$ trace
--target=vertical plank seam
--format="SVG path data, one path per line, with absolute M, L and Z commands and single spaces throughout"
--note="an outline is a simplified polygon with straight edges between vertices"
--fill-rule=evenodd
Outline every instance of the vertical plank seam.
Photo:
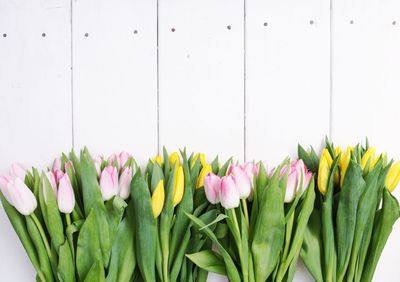
M 243 146 L 243 159 L 246 163 L 247 159 L 247 130 L 246 126 L 247 120 L 247 108 L 246 110 L 247 104 L 247 99 L 246 92 L 247 88 L 246 82 L 247 84 L 246 69 L 246 64 L 247 60 L 246 51 L 246 20 L 246 0 L 243 0 L 243 53 L 243 139 L 244 137 Z
M 333 0 L 330 0 L 329 3 L 329 139 L 333 140 L 332 139 L 333 127 L 333 19 L 332 10 Z
M 157 55 L 156 53 L 157 68 L 156 72 L 157 72 L 157 119 L 157 154 L 160 154 L 160 114 L 159 110 L 160 106 L 159 87 L 159 73 L 160 75 L 159 66 L 159 0 L 157 0 L 156 3 L 156 17 L 157 15 L 156 24 L 156 35 Z
M 71 96 L 71 125 L 71 129 L 72 137 L 71 135 L 72 141 L 72 147 L 74 150 L 75 140 L 75 133 L 74 106 L 74 92 L 73 65 L 73 0 L 71 0 L 70 3 L 70 72 L 71 80 L 70 78 Z

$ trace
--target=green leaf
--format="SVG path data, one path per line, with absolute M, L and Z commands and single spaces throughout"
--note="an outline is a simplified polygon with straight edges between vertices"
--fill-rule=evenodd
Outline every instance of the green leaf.
M 77 243 L 76 262 L 77 270 L 79 277 L 82 281 L 85 279 L 93 265 L 97 262 L 102 260 L 102 253 L 101 249 L 99 229 L 97 217 L 97 212 L 94 208 L 89 214 L 81 228 L 79 234 Z
M 61 245 L 59 250 L 58 267 L 58 276 L 61 281 L 66 282 L 75 282 L 75 263 L 73 258 L 71 249 L 68 241 L 66 239 L 65 242 Z
M 105 274 L 102 261 L 100 260 L 98 260 L 92 265 L 87 275 L 83 281 L 86 282 L 104 282 L 105 280 Z
M 194 263 L 201 268 L 206 270 L 206 271 L 224 275 L 228 274 L 226 272 L 225 265 L 221 256 L 217 254 L 210 250 L 204 250 L 199 252 L 191 254 L 187 254 L 186 257 L 187 257 Z
M 118 196 L 114 196 L 111 200 L 107 201 L 105 205 L 108 224 L 109 229 L 109 233 L 111 245 L 113 244 L 117 231 L 126 207 L 127 205 L 125 201 L 121 198 Z
M 220 214 L 215 218 L 216 219 L 199 229 L 200 231 L 205 228 L 210 227 L 210 226 L 219 222 L 225 219 L 226 218 L 228 217 L 224 214 Z
M 218 172 L 218 176 L 222 177 L 223 176 L 226 174 L 228 168 L 232 162 L 232 158 L 229 158 L 219 170 Z

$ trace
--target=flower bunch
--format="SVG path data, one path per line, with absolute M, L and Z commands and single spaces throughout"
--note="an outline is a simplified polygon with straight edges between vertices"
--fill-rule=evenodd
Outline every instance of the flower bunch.
M 291 281 L 293 277 L 295 268 L 300 251 L 306 226 L 313 207 L 315 195 L 313 185 L 312 174 L 301 160 L 292 161 L 286 160 L 268 174 L 262 162 L 257 165 L 253 163 L 247 163 L 243 165 L 230 164 L 226 174 L 217 175 L 211 172 L 205 176 L 204 188 L 208 201 L 216 206 L 217 213 L 215 218 L 210 224 L 192 215 L 188 215 L 192 221 L 213 243 L 215 247 L 187 255 L 193 262 L 204 269 L 222 274 L 227 275 L 230 281 Z M 216 224 L 220 225 L 213 232 L 211 227 Z M 222 226 L 227 226 L 226 231 L 221 233 Z
M 302 249 L 301 255 L 307 267 L 316 281 L 371 281 L 379 259 L 394 223 L 399 217 L 399 203 L 391 193 L 400 181 L 400 163 L 387 162 L 386 154 L 376 155 L 376 149 L 367 144 L 364 148 L 359 144 L 353 147 L 349 147 L 344 151 L 327 141 L 319 160 L 314 151 L 307 152 L 299 145 L 299 155 L 318 175 L 318 187 L 319 193 L 307 229 Z

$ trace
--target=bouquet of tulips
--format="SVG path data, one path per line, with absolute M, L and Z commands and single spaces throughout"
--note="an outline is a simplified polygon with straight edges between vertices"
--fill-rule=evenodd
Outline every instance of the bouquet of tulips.
M 313 209 L 315 195 L 313 178 L 302 160 L 291 161 L 287 160 L 268 174 L 262 162 L 257 165 L 250 163 L 239 165 L 230 164 L 226 175 L 210 173 L 205 177 L 204 188 L 208 201 L 213 204 L 218 211 L 214 220 L 210 223 L 205 222 L 200 218 L 188 214 L 194 225 L 206 235 L 213 243 L 212 247 L 186 256 L 200 267 L 211 272 L 227 275 L 230 281 L 292 281 L 295 270 L 296 264 L 301 248 L 305 231 L 309 217 Z
M 359 144 L 344 151 L 327 141 L 319 160 L 313 149 L 307 152 L 299 145 L 299 155 L 312 171 L 318 174 L 318 195 L 306 231 L 301 256 L 306 266 L 316 281 L 371 281 L 379 259 L 389 235 L 395 222 L 399 217 L 399 203 L 391 193 L 397 185 L 400 179 L 400 162 L 387 161 L 386 153 L 376 156 L 376 150 L 367 144 L 364 148 Z

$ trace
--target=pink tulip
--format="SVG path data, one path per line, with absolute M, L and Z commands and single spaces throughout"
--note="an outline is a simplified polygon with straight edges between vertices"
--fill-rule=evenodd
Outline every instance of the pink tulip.
M 239 194 L 241 199 L 245 199 L 250 196 L 250 195 L 252 191 L 252 182 L 245 170 L 243 169 L 239 166 L 232 165 L 229 170 L 229 173 L 234 176 L 234 180 L 236 184 L 237 190 L 238 188 Z
M 127 167 L 125 168 L 124 168 L 120 176 L 119 180 L 119 184 L 120 194 L 119 194 L 122 199 L 126 199 L 129 197 L 130 193 L 130 186 L 132 178 L 132 169 L 131 167 Z
M 60 158 L 56 158 L 53 163 L 52 170 L 54 173 L 57 170 L 61 170 L 61 165 L 62 163 Z
M 11 177 L 17 177 L 23 180 L 24 180 L 27 173 L 27 171 L 26 169 L 22 164 L 18 163 L 13 163 L 10 169 L 10 173 L 9 173 Z
M 12 205 L 13 205 L 11 195 L 8 190 L 7 186 L 11 179 L 10 177 L 6 175 L 2 175 L 1 177 L 0 175 L 0 190 L 8 202 L 9 203 Z
M 208 200 L 211 204 L 216 204 L 220 202 L 221 179 L 221 178 L 213 173 L 209 173 L 205 176 L 204 181 L 204 189 L 206 196 Z
M 54 174 L 50 171 L 46 171 L 45 174 L 53 190 L 55 196 L 57 197 L 57 184 L 55 184 L 59 181 L 56 182 L 56 179 Z M 44 189 L 44 191 L 47 191 L 45 189 Z M 45 192 L 44 193 L 44 197 L 45 196 Z M 42 184 L 45 185 L 45 183 Z
M 123 151 L 119 154 L 118 158 L 119 162 L 119 167 L 120 169 L 123 168 L 130 157 L 130 156 L 127 152 Z
M 67 214 L 71 213 L 73 211 L 75 204 L 75 199 L 72 185 L 69 178 L 67 174 L 63 174 L 65 175 L 60 179 L 59 183 L 57 201 L 60 212 Z
M 103 157 L 100 155 L 96 157 L 95 156 L 94 163 L 97 173 L 98 177 L 100 177 L 101 173 L 101 166 L 103 161 Z
M 259 172 L 259 169 L 257 165 L 251 162 L 246 162 L 242 167 L 250 179 L 252 187 L 253 189 L 254 185 L 254 177 L 257 177 Z
M 59 171 L 58 169 L 54 171 L 54 174 L 57 185 L 58 184 L 61 178 L 64 176 L 64 172 L 60 170 Z
M 292 163 L 286 167 L 282 168 L 280 175 L 283 176 L 289 168 L 289 170 L 286 187 L 285 200 L 286 203 L 292 202 L 298 193 L 302 193 L 306 190 L 309 185 L 310 181 L 312 177 L 312 173 L 308 171 L 303 161 L 301 160 L 290 162 Z
M 221 190 L 220 197 L 221 205 L 225 208 L 227 209 L 234 208 L 238 207 L 240 202 L 240 194 L 236 185 L 234 178 L 234 176 L 230 175 L 228 175 L 221 178 Z
M 16 178 L 8 182 L 7 187 L 8 192 L 11 196 L 11 200 L 10 204 L 11 204 L 23 215 L 29 215 L 34 212 L 37 206 L 37 202 L 35 197 L 31 190 L 30 190 L 20 178 Z
M 115 167 L 110 165 L 103 170 L 100 177 L 100 185 L 102 196 L 104 201 L 111 199 L 111 198 L 119 193 L 118 177 L 118 173 L 116 168 Z

